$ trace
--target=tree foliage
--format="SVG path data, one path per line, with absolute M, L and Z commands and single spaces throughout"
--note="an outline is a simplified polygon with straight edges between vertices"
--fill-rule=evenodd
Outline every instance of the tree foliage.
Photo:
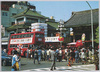
M 99 25 L 96 30 L 95 36 L 96 34 L 96 40 L 95 38 L 96 43 L 99 43 Z

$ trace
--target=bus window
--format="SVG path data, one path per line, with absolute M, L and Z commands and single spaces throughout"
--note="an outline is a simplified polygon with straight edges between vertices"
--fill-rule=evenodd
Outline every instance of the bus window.
M 26 37 L 29 37 L 29 35 L 28 33 Z
M 12 46 L 15 47 L 15 45 Z
M 12 45 L 10 45 L 10 48 L 12 48 Z
M 25 38 L 25 34 L 23 34 L 23 38 Z
M 41 34 L 36 33 L 35 36 L 38 37 L 43 38 L 44 36 L 45 35 Z
M 24 44 L 23 47 L 26 48 L 28 47 L 28 44 Z
M 17 38 L 16 34 L 14 37 L 13 35 L 13 38 Z
M 17 37 L 18 38 L 20 38 L 18 34 Z
M 29 34 L 29 37 L 31 37 L 31 34 Z
M 10 37 L 13 39 L 13 36 Z
M 40 34 L 40 37 L 43 38 L 45 36 L 42 34 Z
M 36 33 L 35 36 L 38 37 L 39 37 L 39 34 Z
M 22 35 L 20 35 L 20 38 L 22 38 Z
M 27 35 L 27 34 L 25 34 L 24 36 L 26 39 Z
M 24 38 L 24 34 L 23 33 L 22 38 Z
M 17 45 L 14 46 L 17 47 Z
M 28 44 L 25 44 L 25 47 L 28 47 Z
M 34 34 L 32 32 L 31 36 L 32 38 Z

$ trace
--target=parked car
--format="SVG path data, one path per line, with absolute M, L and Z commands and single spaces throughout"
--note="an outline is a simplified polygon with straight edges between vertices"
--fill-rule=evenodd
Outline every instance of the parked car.
M 1 60 L 2 64 L 1 62 L 2 66 L 11 65 L 12 63 L 12 56 L 7 55 L 7 52 L 6 54 L 3 50 L 1 56 Z

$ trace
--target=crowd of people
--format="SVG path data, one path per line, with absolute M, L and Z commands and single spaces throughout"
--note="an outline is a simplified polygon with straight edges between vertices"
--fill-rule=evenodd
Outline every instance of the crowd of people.
M 80 63 L 84 64 L 91 63 L 95 63 L 96 67 L 97 71 L 98 70 L 99 60 L 99 55 L 98 57 L 99 53 L 98 48 L 95 48 L 94 54 L 93 55 L 92 48 L 90 47 L 69 47 L 63 48 L 65 49 L 59 48 L 55 49 L 53 45 L 53 48 L 51 45 L 51 48 L 35 47 L 37 48 L 33 47 L 35 48 L 28 48 L 27 50 L 27 54 L 26 58 L 29 59 L 33 59 L 33 63 L 36 64 L 36 59 L 39 65 L 41 62 L 42 61 L 52 61 L 51 71 L 52 70 L 54 69 L 52 68 L 56 69 L 56 62 L 59 61 L 57 62 L 62 62 L 62 60 L 66 60 L 66 64 L 69 66 L 72 66 L 74 62 L 75 63 Z M 21 51 L 17 49 L 16 51 L 15 49 L 12 51 L 13 57 L 14 58 L 16 59 L 12 59 L 18 61 L 20 64 L 21 55 L 20 57 Z M 14 62 L 13 60 L 12 63 L 12 67 L 14 63 Z
M 39 64 L 40 64 L 40 61 L 52 61 L 53 57 L 53 50 L 56 54 L 55 59 L 55 61 L 62 62 L 63 59 L 67 61 L 68 64 L 66 65 L 71 66 L 74 62 L 77 63 L 81 62 L 83 64 L 91 63 L 95 63 L 95 59 L 94 55 L 92 51 L 92 48 L 90 47 L 86 47 L 82 46 L 84 47 L 68 47 L 64 49 L 59 48 L 57 49 L 56 49 L 52 47 L 49 49 L 42 48 L 36 49 L 28 49 L 28 52 L 26 53 L 29 53 L 29 56 L 26 57 L 31 59 L 32 57 L 34 59 L 34 63 L 35 65 L 35 60 L 36 58 Z M 95 48 L 96 52 L 99 53 L 98 48 Z

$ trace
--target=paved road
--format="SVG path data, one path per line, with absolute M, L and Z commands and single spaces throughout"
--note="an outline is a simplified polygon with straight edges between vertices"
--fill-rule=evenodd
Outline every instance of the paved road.
M 50 71 L 51 63 L 50 61 L 41 61 L 41 64 L 38 64 L 36 61 L 36 64 L 33 64 L 33 59 L 29 60 L 31 59 L 22 58 L 21 61 L 21 71 Z M 65 61 L 61 62 L 56 62 L 56 66 L 57 66 L 55 71 L 88 71 L 95 70 L 95 68 L 94 64 L 86 64 L 82 65 L 82 63 L 77 63 L 79 64 L 75 63 L 71 66 L 73 67 L 68 67 L 67 64 L 67 62 Z M 10 71 L 11 70 L 11 66 L 2 66 L 2 71 Z
M 94 65 L 92 64 L 88 64 L 90 65 L 79 65 L 70 67 L 66 66 L 60 66 L 56 68 L 57 69 L 53 71 L 94 71 Z M 23 70 L 24 71 L 50 71 L 50 68 L 39 68 L 35 69 Z

